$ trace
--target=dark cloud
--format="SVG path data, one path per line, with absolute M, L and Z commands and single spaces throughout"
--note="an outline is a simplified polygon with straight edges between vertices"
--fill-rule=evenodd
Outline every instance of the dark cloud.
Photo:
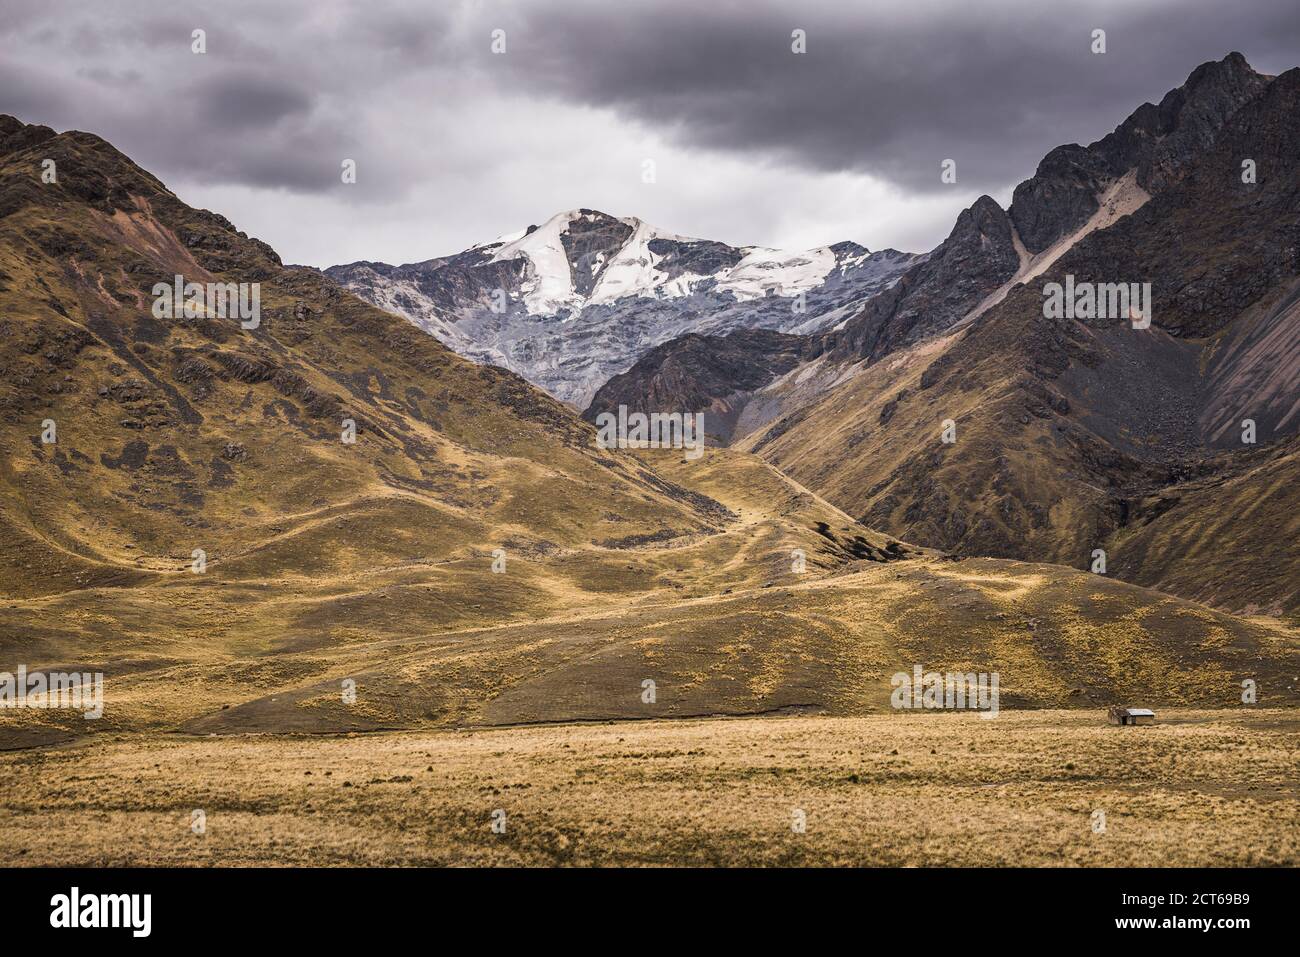
M 77 75 L 101 86 L 127 88 L 140 86 L 143 81 L 143 76 L 139 71 L 132 69 L 117 70 L 103 66 L 94 66 L 78 69 Z
M 43 82 L 23 69 L 20 64 L 0 60 L 0 112 L 16 116 L 29 122 L 55 126 L 48 117 L 59 117 L 73 110 L 74 106 L 66 90 L 60 86 Z
M 940 190 L 939 167 L 943 158 L 956 158 L 961 181 L 988 190 L 1031 174 L 1038 159 L 1057 144 L 1100 138 L 1139 105 L 1180 84 L 1197 64 L 1241 49 L 1259 70 L 1285 70 L 1300 62 L 1300 18 L 1294 0 L 1097 3 L 964 3 L 848 4 L 603 2 L 568 0 L 517 9 L 514 18 L 486 8 L 477 17 L 480 36 L 495 22 L 506 28 L 513 45 L 498 65 L 513 81 L 564 100 L 611 106 L 638 120 L 674 130 L 682 140 L 711 148 L 765 154 L 820 170 L 854 170 L 878 175 L 909 189 Z M 1098 56 L 1089 49 L 1093 29 L 1106 30 L 1107 52 Z M 807 32 L 807 53 L 791 53 L 791 33 L 796 27 Z
M 227 130 L 256 131 L 272 127 L 289 117 L 303 118 L 310 113 L 312 106 L 311 96 L 286 84 L 284 78 L 271 75 L 256 76 L 243 73 L 231 76 L 223 76 L 197 83 L 193 99 L 197 106 L 200 118 L 219 125 Z
M 100 134 L 167 181 L 182 180 L 309 193 L 327 191 L 337 184 L 340 160 L 351 155 L 357 129 L 355 111 L 337 107 L 353 98 L 337 88 L 338 70 L 325 69 L 321 52 L 364 60 L 366 49 L 345 42 L 331 50 L 319 30 L 310 29 L 307 4 L 295 9 L 302 31 L 295 36 L 283 13 L 255 3 L 229 3 L 216 12 L 209 5 L 181 2 L 165 6 L 107 0 L 98 10 L 56 4 L 44 17 L 26 0 L 6 0 L 16 4 L 17 21 L 27 28 L 0 53 L 0 110 L 59 129 L 76 127 Z M 398 178 L 374 179 L 358 193 L 375 200 Z M 207 53 L 194 53 L 192 35 L 195 29 L 205 30 Z M 332 111 L 317 113 L 317 98 L 334 95 Z
M 1005 199 L 1051 147 L 1100 138 L 1145 100 L 1157 100 L 1201 63 L 1240 49 L 1258 70 L 1277 73 L 1300 62 L 1300 23 L 1293 0 L 1096 0 L 1059 4 L 1034 0 L 850 3 L 839 0 L 449 0 L 445 2 L 313 0 L 137 1 L 1 0 L 0 108 L 29 122 L 98 132 L 162 178 L 251 219 L 289 258 L 321 264 L 352 258 L 418 259 L 448 253 L 571 207 L 602 206 L 619 215 L 640 215 L 668 228 L 742 244 L 860 242 L 924 250 L 946 235 L 957 212 L 981 191 Z M 647 188 L 639 174 L 644 157 L 659 160 L 660 184 Z M 940 162 L 957 160 L 958 187 L 940 184 Z M 340 162 L 358 163 L 358 184 L 341 189 Z M 1090 33 L 1107 30 L 1108 53 L 1089 52 Z M 807 53 L 791 53 L 791 30 L 807 31 Z M 190 52 L 194 29 L 206 30 L 207 54 Z M 491 33 L 506 32 L 507 54 L 492 54 Z

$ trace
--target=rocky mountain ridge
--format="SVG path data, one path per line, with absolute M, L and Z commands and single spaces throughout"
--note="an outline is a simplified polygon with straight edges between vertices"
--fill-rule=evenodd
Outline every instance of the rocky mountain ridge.
M 872 252 L 850 241 L 807 251 L 790 252 L 760 247 L 738 247 L 671 234 L 635 218 L 617 218 L 589 208 L 560 212 L 543 223 L 455 255 L 402 266 L 365 262 L 330 267 L 325 274 L 369 302 L 405 317 L 466 357 L 510 369 L 565 401 L 584 409 L 598 388 L 653 347 L 684 334 L 723 335 L 739 328 L 808 333 L 837 326 L 922 257 L 890 249 Z
M 706 391 L 728 394 L 734 443 L 763 457 L 862 521 L 925 545 L 973 554 L 1084 564 L 1095 547 L 1109 551 L 1111 573 L 1234 608 L 1265 607 L 1282 614 L 1300 605 L 1294 519 L 1276 527 L 1275 516 L 1296 514 L 1294 498 L 1278 480 L 1296 467 L 1291 449 L 1300 430 L 1300 235 L 1300 147 L 1294 140 L 1300 70 L 1265 78 L 1233 54 L 1199 67 L 1158 105 L 1145 104 L 1097 144 L 1054 149 L 1005 212 L 986 196 L 962 214 L 948 239 L 841 327 L 783 346 L 803 356 L 793 368 L 732 368 L 732 383 L 712 381 Z M 1084 283 L 1150 283 L 1154 305 L 1151 329 L 1135 331 L 1125 319 L 1045 320 L 1042 288 L 1068 278 Z M 678 362 L 676 343 L 665 344 L 596 396 L 593 405 L 634 401 L 627 383 L 655 383 L 655 399 L 670 406 L 702 391 L 683 371 L 718 371 L 692 342 L 690 363 Z M 1214 526 L 1227 553 L 1173 547 Z M 943 421 L 956 423 L 958 439 L 949 445 L 939 441 Z M 1241 514 L 1229 523 L 1218 512 L 1228 500 Z M 1243 175 L 1247 158 L 1258 172 L 1257 182 Z M 1269 507 L 1244 508 L 1252 494 Z M 668 381 L 677 382 L 678 396 L 664 394 Z

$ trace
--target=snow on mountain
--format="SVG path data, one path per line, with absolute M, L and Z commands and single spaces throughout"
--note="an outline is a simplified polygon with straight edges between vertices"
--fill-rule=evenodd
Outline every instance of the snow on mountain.
M 719 279 L 718 287 L 719 291 L 731 291 L 741 300 L 759 298 L 769 295 L 790 296 L 814 288 L 822 283 L 837 264 L 835 253 L 828 247 L 808 251 L 791 253 L 778 250 L 755 247 L 745 250 L 746 255 L 738 264 Z
M 635 218 L 620 220 L 632 229 L 632 235 L 601 270 L 599 279 L 588 302 L 592 304 L 612 303 L 625 296 L 672 296 L 685 294 L 686 288 L 679 280 L 674 280 L 656 268 L 663 257 L 655 254 L 650 247 L 652 242 L 692 243 L 696 240 L 669 234 Z
M 450 256 L 402 266 L 365 262 L 329 267 L 326 274 L 375 305 L 405 317 L 468 358 L 507 367 L 560 398 L 582 408 L 611 376 L 626 371 L 646 351 L 685 332 L 721 334 L 737 329 L 756 328 L 805 333 L 830 328 L 851 316 L 867 298 L 888 287 L 920 257 L 892 250 L 874 253 L 848 242 L 803 252 L 731 245 L 672 234 L 633 217 L 617 218 L 592 209 L 559 212 L 541 224 Z
M 493 255 L 493 261 L 524 259 L 529 263 L 528 279 L 520 290 L 529 314 L 552 314 L 563 308 L 579 306 L 583 300 L 574 289 L 569 261 L 562 237 L 577 216 L 572 213 L 562 213 L 552 217 L 542 225 L 499 247 Z

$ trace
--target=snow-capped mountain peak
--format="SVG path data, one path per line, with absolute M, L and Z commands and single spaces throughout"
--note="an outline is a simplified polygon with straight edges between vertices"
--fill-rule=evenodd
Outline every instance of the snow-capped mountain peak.
M 592 304 L 609 304 L 628 296 L 663 299 L 690 296 L 702 282 L 716 283 L 717 292 L 730 292 L 739 301 L 775 296 L 791 296 L 820 285 L 839 262 L 831 246 L 805 251 L 788 251 L 756 246 L 734 249 L 730 264 L 711 261 L 703 272 L 679 265 L 698 247 L 716 247 L 722 245 L 668 232 L 635 217 L 616 218 L 595 210 L 581 209 L 558 213 L 541 224 L 494 244 L 492 261 L 524 259 L 528 277 L 521 291 L 526 309 L 531 315 L 550 315 Z M 585 294 L 579 286 L 579 277 L 590 273 L 595 282 Z M 582 251 L 590 251 L 594 258 L 581 259 Z M 584 237 L 599 236 L 596 245 Z
M 400 313 L 467 357 L 508 367 L 561 398 L 582 406 L 609 377 L 628 369 L 644 351 L 685 332 L 725 333 L 737 328 L 765 328 L 805 333 L 838 324 L 869 296 L 887 287 L 917 258 L 891 250 L 875 254 L 850 241 L 810 250 L 787 251 L 758 246 L 740 247 L 671 233 L 635 217 L 618 217 L 586 208 L 559 212 L 541 223 L 451 256 L 403 266 L 367 263 L 331 267 L 326 273 L 379 307 Z

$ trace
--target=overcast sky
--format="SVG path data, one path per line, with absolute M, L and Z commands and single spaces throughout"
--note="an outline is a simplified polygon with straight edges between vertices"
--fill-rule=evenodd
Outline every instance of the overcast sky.
M 900 0 L 891 3 L 745 0 L 440 0 L 426 3 L 240 0 L 236 2 L 0 0 L 0 111 L 33 122 L 102 134 L 192 204 L 212 208 L 275 247 L 286 261 L 322 266 L 361 259 L 407 262 L 445 255 L 579 206 L 643 219 L 674 232 L 736 244 L 804 248 L 850 239 L 874 248 L 929 249 L 947 234 L 959 210 L 987 191 L 1002 204 L 1052 146 L 1101 138 L 1145 100 L 1156 101 L 1200 63 L 1238 49 L 1261 72 L 1276 73 L 1300 65 L 1300 19 L 1295 0 L 1098 0 L 1076 3 Z M 940 164 L 956 160 L 957 184 L 940 183 Z M 341 183 L 342 160 L 356 160 L 357 184 Z M 1107 53 L 1090 52 L 1094 29 L 1106 30 Z M 206 54 L 191 52 L 193 30 L 206 30 Z M 806 30 L 806 54 L 791 52 L 794 29 Z M 504 30 L 505 53 L 492 52 L 494 30 Z M 655 183 L 643 182 L 647 159 L 654 163 Z

